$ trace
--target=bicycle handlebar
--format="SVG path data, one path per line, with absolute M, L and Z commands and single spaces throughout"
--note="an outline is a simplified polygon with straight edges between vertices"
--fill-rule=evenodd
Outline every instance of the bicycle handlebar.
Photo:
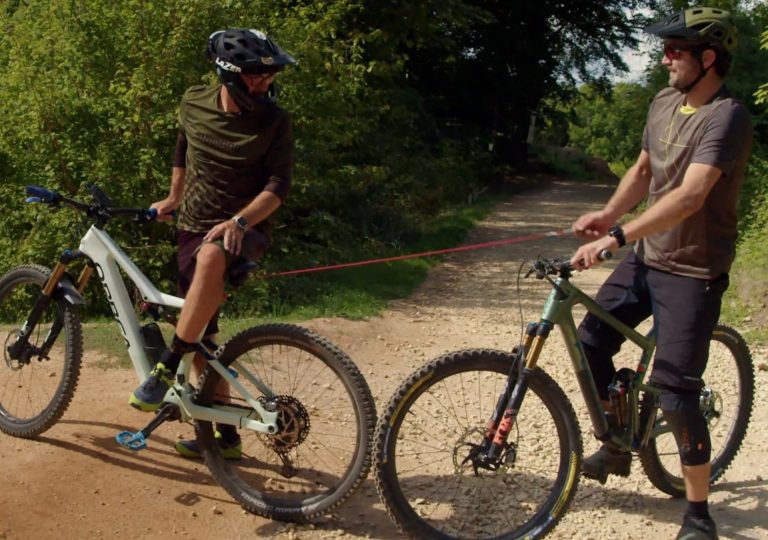
M 569 261 L 556 259 L 546 259 L 538 258 L 532 263 L 532 267 L 526 275 L 527 277 L 534 273 L 537 279 L 543 279 L 548 275 L 557 275 L 563 277 L 569 277 L 576 269 Z M 598 256 L 598 260 L 603 261 L 609 260 L 613 257 L 613 253 L 607 249 L 603 249 Z
M 28 196 L 25 202 L 53 205 L 63 203 L 96 219 L 100 222 L 106 222 L 110 217 L 127 216 L 138 223 L 148 223 L 156 220 L 158 211 L 154 208 L 126 208 L 111 206 L 111 202 L 106 196 L 96 197 L 94 192 L 94 203 L 89 205 L 64 196 L 55 191 L 29 184 L 25 189 Z M 97 187 L 95 192 L 101 194 Z

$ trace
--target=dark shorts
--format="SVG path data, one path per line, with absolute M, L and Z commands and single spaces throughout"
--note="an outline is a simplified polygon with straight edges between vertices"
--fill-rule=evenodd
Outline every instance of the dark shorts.
M 614 271 L 598 292 L 596 301 L 618 319 L 633 328 L 652 315 L 657 334 L 657 344 L 650 381 L 656 384 L 680 391 L 699 391 L 703 384 L 701 377 L 706 367 L 711 336 L 720 314 L 722 296 L 729 284 L 728 274 L 724 274 L 712 280 L 705 280 L 671 274 L 646 266 L 632 251 Z M 590 363 L 596 381 L 600 386 L 614 369 L 610 357 L 618 352 L 625 338 L 611 327 L 589 313 L 579 327 L 579 338 L 594 349 Z M 597 389 L 604 395 L 602 387 Z
M 191 284 L 194 274 L 196 262 L 196 256 L 207 232 L 193 232 L 182 230 L 177 230 L 178 250 L 177 254 L 178 274 L 178 295 L 185 298 Z M 234 257 L 225 252 L 227 256 L 227 269 L 234 264 L 246 261 L 257 261 L 263 256 L 270 244 L 269 236 L 261 230 L 255 228 L 247 231 L 244 236 L 240 256 Z M 218 333 L 218 310 L 204 332 L 204 336 L 209 336 Z M 219 241 L 214 243 L 224 249 L 222 243 Z

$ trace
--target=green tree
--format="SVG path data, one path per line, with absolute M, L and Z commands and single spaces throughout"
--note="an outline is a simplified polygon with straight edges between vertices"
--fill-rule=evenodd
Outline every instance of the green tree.
M 584 150 L 587 154 L 600 157 L 609 163 L 614 173 L 621 177 L 636 160 L 639 154 L 648 105 L 653 97 L 653 91 L 644 85 L 633 83 L 618 83 L 613 89 L 611 93 L 607 95 L 590 85 L 581 86 L 579 98 L 575 101 L 573 122 L 569 131 L 570 143 Z
M 171 157 L 176 136 L 176 110 L 183 91 L 190 85 L 214 82 L 211 65 L 203 57 L 207 36 L 215 29 L 234 26 L 264 28 L 299 59 L 299 66 L 281 75 L 281 104 L 292 113 L 298 145 L 294 190 L 279 217 L 287 226 L 279 229 L 277 245 L 266 262 L 268 268 L 347 258 L 362 250 L 379 250 L 414 234 L 448 204 L 461 200 L 472 190 L 481 162 L 471 151 L 424 137 L 428 118 L 418 106 L 418 93 L 404 84 L 404 63 L 385 34 L 373 24 L 359 24 L 367 7 L 363 0 L 331 0 L 324 3 L 235 0 L 213 3 L 202 0 L 126 0 L 109 4 L 96 0 L 29 0 L 9 3 L 0 12 L 0 62 L 4 75 L 0 82 L 0 186 L 3 268 L 28 259 L 48 264 L 62 247 L 72 247 L 75 236 L 69 211 L 54 213 L 22 208 L 23 184 L 36 183 L 68 193 L 81 193 L 84 182 L 96 182 L 120 204 L 147 204 L 164 196 L 168 188 Z M 140 231 L 115 229 L 118 239 L 130 246 L 142 269 L 165 278 L 164 288 L 172 287 L 172 228 L 157 226 Z
M 497 159 L 506 162 L 520 162 L 526 155 L 526 139 L 531 116 L 547 96 L 564 95 L 573 89 L 577 80 L 594 83 L 606 87 L 611 75 L 626 68 L 619 54 L 622 48 L 637 43 L 632 31 L 642 25 L 642 19 L 628 16 L 628 12 L 653 3 L 639 0 L 562 2 L 555 0 L 544 0 L 537 2 L 492 2 L 485 0 L 453 1 L 445 3 L 423 2 L 416 9 L 408 2 L 387 3 L 384 31 L 399 37 L 410 80 L 424 100 L 424 107 L 436 120 L 436 133 L 463 141 L 472 140 L 493 148 Z M 406 19 L 428 20 L 422 25 L 403 25 Z M 433 29 L 424 33 L 413 31 L 424 27 Z

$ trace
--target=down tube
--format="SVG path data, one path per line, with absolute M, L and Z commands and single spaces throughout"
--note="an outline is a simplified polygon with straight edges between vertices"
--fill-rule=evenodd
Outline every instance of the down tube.
M 108 246 L 100 235 L 105 234 L 92 227 L 81 240 L 80 250 L 91 258 L 96 267 L 96 272 L 103 286 L 111 311 L 125 341 L 126 346 L 137 376 L 140 382 L 146 379 L 150 375 L 151 365 L 142 346 L 143 342 L 138 321 L 133 308 L 133 304 L 125 284 L 121 278 L 120 271 Z
M 577 330 L 573 317 L 569 316 L 562 319 L 559 326 L 569 353 L 579 385 L 587 407 L 596 437 L 600 438 L 608 433 L 608 425 L 599 399 L 599 395 L 581 343 L 578 337 Z

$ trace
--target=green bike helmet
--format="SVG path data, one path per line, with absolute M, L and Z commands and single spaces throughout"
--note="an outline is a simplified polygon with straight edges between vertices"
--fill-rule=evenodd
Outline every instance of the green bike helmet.
M 719 46 L 728 54 L 733 55 L 737 46 L 736 29 L 733 23 L 729 12 L 721 9 L 705 7 L 699 7 L 680 11 L 646 28 L 644 32 L 655 35 L 665 39 L 676 39 L 688 42 L 692 45 L 706 45 Z

